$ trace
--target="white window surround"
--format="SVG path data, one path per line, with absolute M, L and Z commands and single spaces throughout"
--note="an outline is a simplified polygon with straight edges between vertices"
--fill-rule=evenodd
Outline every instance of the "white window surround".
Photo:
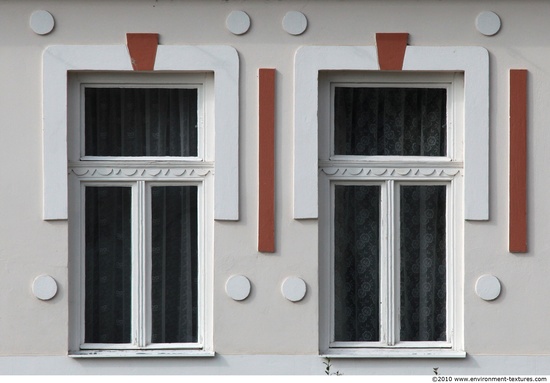
M 464 218 L 468 220 L 489 220 L 489 212 L 489 60 L 488 51 L 482 47 L 427 47 L 407 46 L 403 64 L 403 71 L 451 71 L 464 73 L 464 141 Z M 376 46 L 306 46 L 298 49 L 295 56 L 295 80 L 294 141 L 294 219 L 318 219 L 318 73 L 323 70 L 354 70 L 375 71 L 379 70 Z
M 67 84 L 69 71 L 132 71 L 131 60 L 126 45 L 100 46 L 59 45 L 47 47 L 43 56 L 43 220 L 64 220 L 68 218 L 67 161 Z M 236 50 L 229 46 L 168 46 L 158 45 L 154 71 L 214 71 L 215 124 L 215 153 L 214 218 L 218 220 L 239 220 L 238 159 L 239 100 L 239 59 Z

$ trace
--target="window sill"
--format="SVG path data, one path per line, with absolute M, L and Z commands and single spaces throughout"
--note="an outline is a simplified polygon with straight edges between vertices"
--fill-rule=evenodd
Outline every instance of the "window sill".
M 70 351 L 68 356 L 72 358 L 122 358 L 127 357 L 131 358 L 154 357 L 214 357 L 216 352 L 201 350 L 80 350 L 78 351 Z
M 467 352 L 448 349 L 359 349 L 347 348 L 345 349 L 331 349 L 323 353 L 321 356 L 328 358 L 465 358 Z

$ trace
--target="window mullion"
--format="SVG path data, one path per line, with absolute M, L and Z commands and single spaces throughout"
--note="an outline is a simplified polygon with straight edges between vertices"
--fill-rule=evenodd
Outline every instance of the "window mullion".
M 394 291 L 395 292 L 391 304 L 392 309 L 394 313 L 392 317 L 393 321 L 392 326 L 394 330 L 394 345 L 400 342 L 401 330 L 401 286 L 401 229 L 402 225 L 401 218 L 401 188 L 399 183 L 395 184 L 392 191 L 393 211 L 391 215 L 394 222 L 393 233 L 394 237 L 392 242 L 393 246 L 393 250 L 392 254 L 394 267 L 392 271 Z
M 133 219 L 134 234 L 133 265 L 134 265 L 132 278 L 134 282 L 132 288 L 133 297 L 132 304 L 132 322 L 133 342 L 136 347 L 146 347 L 146 319 L 147 314 L 146 307 L 146 246 L 145 203 L 146 199 L 145 192 L 145 181 L 138 181 L 134 188 Z
M 387 328 L 387 346 L 393 346 L 396 342 L 396 290 L 398 293 L 398 287 L 396 284 L 396 233 L 396 221 L 395 182 L 391 179 L 386 182 L 386 201 L 384 215 L 387 221 L 386 234 L 386 242 L 387 250 L 386 252 L 387 266 L 384 273 L 386 279 L 387 293 L 387 299 L 385 300 L 386 312 L 385 324 Z

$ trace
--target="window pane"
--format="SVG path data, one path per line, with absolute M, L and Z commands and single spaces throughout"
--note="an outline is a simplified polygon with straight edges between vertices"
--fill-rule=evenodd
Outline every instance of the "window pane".
M 152 343 L 159 343 L 197 342 L 198 302 L 197 297 L 198 293 L 197 268 L 198 257 L 197 228 L 197 186 L 167 186 L 167 187 L 152 187 Z
M 401 186 L 400 191 L 400 230 L 401 274 L 400 281 L 401 299 L 400 318 L 401 322 L 400 337 L 401 341 L 446 341 L 446 186 Z
M 85 343 L 130 343 L 131 334 L 131 189 L 127 187 L 87 187 L 85 194 Z
M 411 156 L 446 156 L 446 89 L 424 88 L 379 88 L 357 87 L 336 87 L 335 91 L 334 120 L 334 150 L 336 155 L 363 155 L 367 156 L 380 155 Z
M 89 156 L 197 156 L 197 89 L 137 88 L 91 88 L 85 88 L 85 154 Z
M 335 210 L 334 289 L 334 331 L 335 341 L 379 341 L 379 264 L 380 242 L 380 186 L 352 186 L 336 185 L 335 190 Z

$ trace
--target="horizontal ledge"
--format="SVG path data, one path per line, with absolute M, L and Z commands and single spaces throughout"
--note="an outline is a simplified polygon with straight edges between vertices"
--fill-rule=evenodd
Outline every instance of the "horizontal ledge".
M 335 349 L 331 350 L 319 356 L 327 358 L 465 358 L 467 353 L 463 351 L 444 349 L 374 349 L 350 349 Z
M 439 161 L 441 160 L 433 161 L 414 161 L 407 159 L 403 159 L 396 161 L 388 161 L 387 159 L 381 160 L 369 160 L 342 159 L 327 160 L 319 159 L 319 167 L 368 167 L 372 168 L 383 167 L 391 167 L 395 168 L 404 167 L 420 167 L 418 168 L 427 167 L 456 168 L 464 168 L 464 163 L 460 161 Z
M 126 167 L 130 168 L 137 167 L 164 167 L 168 168 L 173 167 L 213 167 L 215 163 L 210 161 L 184 160 L 177 161 L 179 160 L 161 158 L 135 159 L 124 158 L 120 159 L 114 157 L 108 158 L 106 157 L 102 159 L 82 159 L 79 161 L 69 161 L 69 167 L 73 168 L 82 167 Z
M 212 351 L 196 350 L 88 350 L 90 351 L 83 350 L 78 351 L 69 352 L 69 357 L 74 358 L 122 358 L 127 357 L 131 358 L 154 357 L 214 357 L 216 353 Z

